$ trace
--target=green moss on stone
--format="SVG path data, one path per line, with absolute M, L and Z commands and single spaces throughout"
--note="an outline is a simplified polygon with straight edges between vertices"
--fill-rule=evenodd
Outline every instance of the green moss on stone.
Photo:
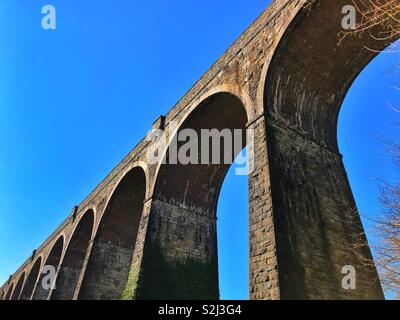
M 135 298 L 136 291 L 139 275 L 139 268 L 137 267 L 133 267 L 130 271 L 128 279 L 127 284 L 122 294 L 121 299 L 122 300 L 134 300 Z
M 168 261 L 163 255 L 158 243 L 150 243 L 150 240 L 146 246 L 145 254 L 143 258 L 142 271 L 138 276 L 136 292 L 136 299 L 184 299 L 211 300 L 219 299 L 218 276 L 217 265 L 217 261 L 205 262 L 189 257 L 183 260 Z

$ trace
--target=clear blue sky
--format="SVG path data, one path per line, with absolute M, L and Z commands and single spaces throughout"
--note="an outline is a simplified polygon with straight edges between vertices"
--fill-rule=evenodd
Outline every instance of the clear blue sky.
M 45 238 L 59 225 L 68 214 L 135 145 L 147 132 L 155 119 L 169 110 L 174 104 L 259 14 L 270 1 L 248 0 L 151 0 L 147 1 L 129 0 L 43 0 L 27 1 L 2 0 L 0 4 L 0 283 L 4 282 Z M 360 211 L 372 215 L 379 211 L 377 203 L 377 188 L 373 177 L 390 179 L 394 177 L 393 167 L 383 155 L 379 135 L 394 136 L 398 114 L 387 107 L 387 102 L 398 103 L 399 93 L 389 87 L 396 83 L 396 74 L 392 71 L 399 57 L 393 54 L 378 57 L 357 80 L 350 93 L 342 110 L 339 128 L 339 141 Z M 219 218 L 221 293 L 223 298 L 247 298 L 247 178 L 228 174 L 219 203 Z M 57 31 L 45 31 L 41 29 L 41 7 L 50 3 L 57 8 Z

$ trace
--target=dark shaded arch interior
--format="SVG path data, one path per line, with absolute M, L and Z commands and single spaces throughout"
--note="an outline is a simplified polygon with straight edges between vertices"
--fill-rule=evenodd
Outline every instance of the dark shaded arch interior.
M 20 295 L 25 278 L 25 273 L 23 273 L 20 277 L 15 288 L 10 300 L 18 300 Z
M 301 10 L 292 22 L 282 38 L 271 62 L 267 77 L 265 91 L 265 110 L 270 118 L 279 124 L 295 130 L 306 137 L 332 150 L 337 152 L 337 121 L 340 108 L 346 94 L 354 80 L 362 70 L 377 54 L 381 50 L 389 45 L 389 41 L 377 41 L 371 37 L 369 31 L 357 36 L 348 36 L 340 41 L 343 30 L 341 24 L 343 16 L 341 11 L 344 6 L 349 4 L 347 0 L 320 0 L 310 7 Z M 379 25 L 371 32 L 379 35 Z
M 79 278 L 92 234 L 94 221 L 94 212 L 90 210 L 84 214 L 76 228 L 73 234 L 62 262 L 59 271 L 56 282 L 56 287 L 51 294 L 51 300 L 72 300 Z
M 8 290 L 5 296 L 4 300 L 10 300 L 14 285 L 15 284 L 11 284 L 11 285 Z
M 52 248 L 47 259 L 44 264 L 44 266 L 50 266 L 54 268 L 56 270 L 58 269 L 64 244 L 64 237 L 61 236 L 55 243 Z M 48 296 L 50 290 L 43 287 L 42 283 L 47 273 L 43 273 L 43 270 L 42 270 L 34 293 L 32 297 L 32 300 L 46 300 Z
M 208 214 L 212 214 L 215 210 L 220 188 L 223 180 L 231 164 L 168 164 L 161 165 L 155 189 L 155 197 L 159 200 L 172 204 L 182 204 L 187 207 L 202 211 Z M 216 129 L 220 131 L 227 129 L 231 131 L 235 129 L 246 130 L 247 116 L 246 111 L 241 101 L 236 97 L 227 93 L 221 93 L 213 96 L 204 101 L 188 118 L 184 125 L 179 129 L 194 129 L 199 137 L 201 133 L 201 129 Z M 225 154 L 230 153 L 229 150 L 225 150 L 223 140 L 221 140 L 220 155 L 220 159 L 223 159 Z M 201 161 L 201 154 L 207 150 L 203 150 L 200 141 L 198 147 L 199 152 L 198 161 Z M 241 150 L 245 147 L 245 143 L 246 136 L 243 130 Z M 185 142 L 178 142 L 178 148 L 185 144 Z M 232 154 L 233 160 L 237 154 Z M 211 150 L 206 151 L 211 155 Z M 231 150 L 235 151 L 232 145 Z M 212 161 L 211 156 L 208 160 Z M 169 152 L 167 156 L 169 159 Z
M 20 300 L 30 300 L 31 298 L 32 293 L 35 287 L 36 282 L 38 278 L 41 264 L 42 260 L 40 256 L 35 262 L 31 270 L 30 271 L 23 288 L 20 296 Z
M 341 299 L 345 297 L 382 298 L 382 293 L 375 268 L 364 268 L 356 291 L 344 291 L 341 285 L 341 263 L 361 265 L 356 256 L 348 253 L 349 248 L 361 242 L 366 243 L 365 237 L 356 238 L 364 232 L 358 214 L 354 215 L 356 206 L 337 144 L 337 120 L 342 101 L 355 78 L 377 53 L 368 49 L 381 50 L 390 43 L 375 41 L 367 31 L 359 36 L 349 36 L 340 41 L 339 35 L 343 30 L 341 24 L 343 6 L 349 4 L 347 0 L 321 0 L 300 11 L 285 32 L 274 54 L 266 79 L 264 106 L 265 110 L 270 178 L 275 227 L 277 236 L 277 252 L 281 299 L 318 299 L 326 297 Z M 372 256 L 367 246 L 360 254 L 367 258 Z
M 230 165 L 222 163 L 213 165 L 210 158 L 210 164 L 170 164 L 171 153 L 171 147 L 167 155 L 167 164 L 161 165 L 157 179 L 152 204 L 152 213 L 150 223 L 149 238 L 146 242 L 146 250 L 142 278 L 146 284 L 146 288 L 139 287 L 137 295 L 148 298 L 197 299 L 219 299 L 216 212 L 217 203 L 222 184 Z M 242 131 L 241 151 L 246 146 L 246 134 L 244 130 L 248 121 L 245 107 L 237 97 L 228 93 L 219 93 L 203 101 L 192 113 L 181 127 L 178 132 L 186 128 L 195 130 L 200 138 L 201 129 L 233 130 L 238 129 Z M 237 154 L 233 152 L 233 145 L 225 147 L 223 138 L 219 150 L 221 160 L 226 153 L 232 153 L 233 160 Z M 199 158 L 204 151 L 199 138 L 198 143 Z M 187 142 L 178 143 L 178 148 Z
M 146 193 L 146 180 L 145 173 L 142 168 L 137 167 L 128 172 L 119 184 L 113 194 L 108 204 L 93 243 L 93 247 L 85 273 L 84 279 L 80 290 L 79 299 L 120 299 L 127 282 L 134 252 Z

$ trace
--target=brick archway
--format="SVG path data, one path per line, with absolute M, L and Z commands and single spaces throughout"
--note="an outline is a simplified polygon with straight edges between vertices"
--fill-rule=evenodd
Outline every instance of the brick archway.
M 88 210 L 81 218 L 77 224 L 69 242 L 67 249 L 61 263 L 60 269 L 57 276 L 56 287 L 50 294 L 50 300 L 69 300 L 73 298 L 76 287 L 78 283 L 84 261 L 92 235 L 94 222 L 94 214 L 93 210 Z
M 118 184 L 109 201 L 104 212 L 94 239 L 92 249 L 79 293 L 78 299 L 120 299 L 127 283 L 134 253 L 141 219 L 146 192 L 146 175 L 144 170 L 140 167 L 135 167 L 128 172 Z
M 4 300 L 10 300 L 14 285 L 14 283 L 12 283 L 8 289 L 6 294 Z
M 345 0 L 320 0 L 311 6 L 301 7 L 281 38 L 269 65 L 265 83 L 264 100 L 271 186 L 271 194 L 275 225 L 280 292 L 282 299 L 312 299 L 326 297 L 339 299 L 348 298 L 384 298 L 375 268 L 363 266 L 360 257 L 371 259 L 371 252 L 365 247 L 356 255 L 351 251 L 356 244 L 367 243 L 359 215 L 353 210 L 356 206 L 337 144 L 337 128 L 338 114 L 346 93 L 357 76 L 378 52 L 390 43 L 375 41 L 367 31 L 359 36 L 349 36 L 340 41 L 341 23 L 343 16 L 341 9 L 349 2 Z M 342 269 L 346 265 L 351 265 L 359 269 L 357 290 L 346 290 L 341 287 Z
M 61 257 L 63 251 L 64 241 L 64 236 L 60 236 L 55 242 L 42 268 L 46 266 L 52 266 L 56 271 L 58 270 Z M 46 289 L 42 286 L 42 281 L 46 274 L 41 272 L 36 285 L 34 292 L 32 296 L 32 300 L 47 300 L 50 290 Z
M 34 263 L 25 282 L 20 296 L 20 300 L 30 300 L 33 291 L 37 280 L 39 275 L 39 273 L 41 266 L 42 261 L 42 257 L 38 257 Z
M 20 276 L 18 281 L 12 294 L 10 300 L 19 300 L 19 299 L 23 285 L 25 278 L 25 272 L 23 272 Z
M 224 179 L 230 165 L 223 163 L 224 155 L 231 151 L 231 160 L 236 156 L 233 144 L 229 146 L 231 150 L 225 149 L 224 140 L 221 139 L 220 157 L 221 163 L 212 165 L 211 150 L 206 150 L 210 153 L 209 164 L 202 164 L 201 156 L 204 152 L 199 138 L 198 144 L 197 164 L 181 164 L 178 160 L 176 164 L 169 163 L 176 156 L 171 154 L 175 148 L 170 147 L 165 157 L 167 163 L 160 166 L 156 179 L 152 200 L 148 233 L 145 245 L 143 263 L 143 274 L 139 282 L 137 297 L 156 298 L 219 298 L 218 275 L 216 221 L 216 208 L 220 190 Z M 246 108 L 238 97 L 228 92 L 220 92 L 207 97 L 192 111 L 178 128 L 176 135 L 186 129 L 193 129 L 199 137 L 203 129 L 216 129 L 220 132 L 225 129 L 233 133 L 233 129 L 239 129 L 243 133 L 239 151 L 245 147 L 247 117 Z M 180 149 L 188 140 L 178 142 L 176 150 L 178 154 Z

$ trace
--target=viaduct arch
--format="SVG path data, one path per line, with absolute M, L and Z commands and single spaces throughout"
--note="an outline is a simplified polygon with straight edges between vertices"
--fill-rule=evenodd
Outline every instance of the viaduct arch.
M 22 288 L 25 278 L 25 273 L 23 273 L 20 277 L 11 296 L 10 300 L 18 300 L 21 293 Z
M 146 192 L 146 178 L 144 170 L 139 167 L 135 167 L 126 174 L 113 193 L 102 217 L 94 240 L 92 249 L 83 280 L 78 299 L 119 299 L 122 295 L 128 279 L 136 243 Z
M 172 109 L 153 124 L 153 129 L 165 131 L 169 140 L 185 129 L 251 129 L 255 136 L 250 145 L 253 167 L 249 175 L 249 273 L 250 299 L 382 299 L 383 295 L 375 267 L 362 267 L 358 256 L 371 258 L 370 249 L 361 249 L 358 255 L 352 255 L 348 248 L 355 244 L 366 243 L 366 238 L 358 235 L 363 231 L 336 140 L 337 118 L 343 99 L 356 76 L 376 54 L 364 48 L 384 49 L 389 43 L 373 41 L 367 33 L 355 38 L 347 37 L 340 44 L 338 34 L 341 30 L 341 10 L 347 0 L 315 0 L 311 5 L 305 0 L 275 0 Z M 219 298 L 216 245 L 216 207 L 220 190 L 229 164 L 166 164 L 161 161 L 170 157 L 171 143 L 161 144 L 149 133 L 72 212 L 56 231 L 37 251 L 39 255 L 48 256 L 46 262 L 59 266 L 55 289 L 47 293 L 41 291 L 37 285 L 32 298 L 63 299 L 150 299 L 173 298 L 210 299 Z M 38 257 L 35 264 L 28 259 L 2 288 L 7 300 L 24 271 L 30 270 L 20 298 L 30 299 L 41 265 Z M 357 289 L 345 291 L 341 286 L 341 267 L 351 264 L 357 268 Z M 153 164 L 148 161 L 149 153 L 157 154 L 159 161 Z M 54 245 L 61 234 L 65 243 Z M 222 146 L 219 152 L 224 156 L 226 152 Z M 249 141 L 243 138 L 241 148 Z
M 338 9 L 348 4 L 346 0 L 316 2 L 310 8 L 301 10 L 291 22 L 279 42 L 267 71 L 264 93 L 272 198 L 277 234 L 277 254 L 279 270 L 286 275 L 280 279 L 280 290 L 289 298 L 318 298 L 320 286 L 330 297 L 343 298 L 340 282 L 340 261 L 348 261 L 349 265 L 360 266 L 359 262 L 351 254 L 343 252 L 343 239 L 350 246 L 359 241 L 367 242 L 362 235 L 362 225 L 357 213 L 352 224 L 348 223 L 356 206 L 349 184 L 337 143 L 337 124 L 339 111 L 346 94 L 356 77 L 376 54 L 389 44 L 375 39 L 367 32 L 358 36 L 349 36 L 339 41 L 342 14 Z M 379 281 L 368 281 L 375 277 L 375 269 L 364 268 L 364 279 L 359 279 L 358 286 L 364 287 L 363 298 L 373 298 L 381 289 Z M 329 274 L 321 275 L 313 268 L 314 264 L 330 270 Z M 361 255 L 372 257 L 368 249 Z M 352 292 L 346 292 L 345 296 L 351 296 Z
M 178 298 L 208 298 L 219 299 L 218 276 L 216 220 L 217 216 L 216 210 L 218 198 L 223 181 L 230 165 L 221 161 L 228 155 L 232 161 L 246 145 L 245 129 L 248 120 L 245 107 L 240 99 L 231 93 L 227 92 L 218 92 L 207 97 L 199 103 L 179 127 L 175 135 L 179 134 L 184 129 L 192 129 L 199 137 L 204 129 L 228 130 L 232 133 L 236 128 L 242 135 L 242 140 L 239 148 L 235 149 L 231 141 L 226 144 L 222 140 L 219 152 L 220 164 L 214 164 L 211 155 L 211 150 L 205 150 L 198 140 L 198 152 L 195 156 L 197 164 L 171 164 L 171 144 L 164 158 L 166 163 L 159 167 L 152 198 L 151 215 L 148 229 L 149 235 L 146 245 L 146 253 L 143 263 L 142 281 L 147 282 L 137 293 L 139 297 L 152 298 L 156 299 L 161 297 Z M 210 155 L 206 164 L 202 162 L 201 155 L 206 153 Z M 178 141 L 176 150 L 180 150 L 187 140 Z M 163 279 L 159 276 L 155 274 L 164 275 Z
M 53 300 L 68 300 L 73 298 L 76 287 L 78 283 L 80 274 L 85 261 L 88 250 L 89 243 L 91 240 L 93 230 L 94 218 L 94 214 L 93 210 L 88 210 L 80 219 L 71 237 L 65 254 L 61 263 L 60 269 L 57 275 L 55 289 L 50 292 L 50 298 Z
M 60 236 L 53 246 L 43 266 L 53 267 L 58 272 L 61 256 L 63 251 L 64 243 L 64 237 Z M 48 271 L 42 269 L 36 284 L 32 298 L 32 300 L 46 300 L 48 296 L 50 291 L 44 287 L 43 288 L 42 282 L 44 281 L 44 277 L 48 274 Z
M 30 270 L 24 285 L 20 296 L 20 300 L 28 300 L 30 299 L 34 289 L 34 287 L 38 278 L 40 269 L 41 267 L 42 259 L 40 255 L 35 261 L 32 266 Z
M 9 288 L 5 296 L 5 300 L 10 300 L 14 285 L 13 283 L 12 283 Z

